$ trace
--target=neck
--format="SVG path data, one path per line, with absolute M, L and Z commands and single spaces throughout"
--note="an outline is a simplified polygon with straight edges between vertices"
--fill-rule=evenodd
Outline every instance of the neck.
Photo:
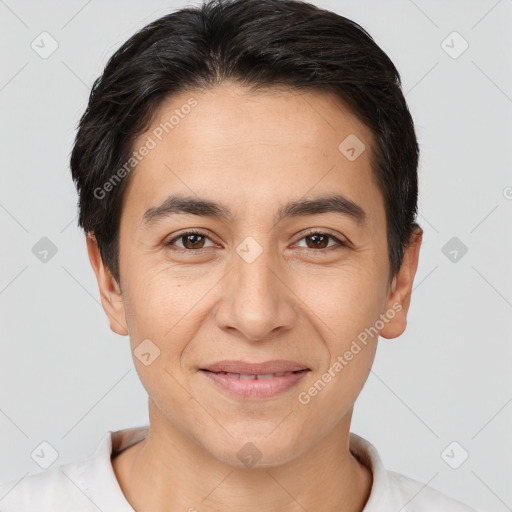
M 150 422 L 149 433 L 146 439 L 130 447 L 112 459 L 112 465 L 120 486 L 126 498 L 136 511 L 150 510 L 154 512 L 173 512 L 178 510 L 194 512 L 234 511 L 259 512 L 263 509 L 269 512 L 301 512 L 305 511 L 361 512 L 368 499 L 372 483 L 372 473 L 354 457 L 349 449 L 349 437 L 350 417 L 341 421 L 329 435 L 297 457 L 282 464 L 263 467 L 240 468 L 223 463 L 165 419 L 155 405 L 150 402 Z

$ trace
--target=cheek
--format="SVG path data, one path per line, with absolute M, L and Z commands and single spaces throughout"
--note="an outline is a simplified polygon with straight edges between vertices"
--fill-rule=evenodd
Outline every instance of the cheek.
M 369 266 L 351 265 L 325 276 L 318 275 L 313 279 L 295 283 L 296 287 L 301 287 L 298 293 L 306 306 L 305 312 L 315 325 L 316 330 L 322 338 L 322 342 L 329 354 L 328 360 L 320 375 L 318 384 L 312 393 L 319 392 L 323 397 L 316 405 L 333 417 L 344 414 L 359 394 L 367 378 L 375 356 L 378 337 L 372 329 L 382 311 L 382 276 L 378 274 L 378 265 Z
M 374 322 L 380 314 L 384 296 L 381 291 L 383 287 L 383 280 L 376 267 L 350 264 L 328 272 L 319 272 L 314 275 L 303 276 L 295 281 L 292 287 L 304 305 L 306 313 L 309 309 L 308 317 L 314 312 L 313 318 L 327 341 L 331 339 L 330 346 L 340 345 L 340 348 L 361 330 Z
M 194 316 L 194 303 L 198 300 L 186 285 L 171 276 L 168 269 L 164 268 L 143 274 L 142 272 L 132 272 L 126 291 L 125 305 L 129 319 L 130 341 L 135 367 L 141 381 L 149 396 L 158 403 L 165 400 L 165 394 L 161 392 L 176 385 L 174 370 L 181 365 L 182 355 L 189 342 L 195 335 L 198 323 Z M 168 406 L 177 406 L 174 398 L 170 396 L 166 398 L 173 403 Z M 144 354 L 151 354 L 144 361 Z
M 324 419 L 327 431 L 331 428 L 351 410 L 367 379 L 375 356 L 376 342 L 366 344 L 366 347 L 359 343 L 360 347 L 353 351 L 349 349 L 338 354 L 333 354 L 333 358 L 329 367 L 313 384 L 301 398 L 306 400 L 309 394 L 310 402 L 314 411 Z M 350 359 L 346 357 L 350 353 Z
M 162 351 L 171 345 L 177 350 L 176 342 L 183 344 L 193 336 L 198 324 L 197 316 L 201 309 L 201 303 L 215 283 L 212 277 L 207 278 L 187 279 L 180 275 L 167 264 L 147 271 L 131 271 L 126 292 L 125 302 L 129 320 L 130 335 L 139 338 L 145 338 L 154 339 Z

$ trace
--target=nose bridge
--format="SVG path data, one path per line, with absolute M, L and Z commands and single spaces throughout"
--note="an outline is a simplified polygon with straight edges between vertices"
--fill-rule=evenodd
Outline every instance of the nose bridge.
M 260 251 L 249 242 L 243 242 L 237 249 L 238 258 L 234 268 L 235 294 L 242 292 L 241 296 L 253 301 L 253 306 L 264 305 L 267 309 L 276 302 L 279 292 L 277 289 L 278 285 L 275 273 L 271 271 L 272 266 L 275 262 L 271 250 L 267 248 Z
M 277 276 L 279 275 L 279 262 L 270 248 L 264 247 L 251 237 L 247 237 L 236 249 L 233 266 L 228 276 L 229 284 L 226 289 L 221 305 L 217 312 L 217 321 L 222 328 L 234 328 L 242 333 L 249 339 L 254 340 L 266 338 L 276 331 L 290 328 L 294 319 L 295 312 L 287 289 Z

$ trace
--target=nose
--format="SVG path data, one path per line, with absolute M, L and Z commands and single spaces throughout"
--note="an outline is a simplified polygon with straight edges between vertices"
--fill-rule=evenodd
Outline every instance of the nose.
M 295 305 L 297 298 L 291 289 L 287 286 L 285 274 L 273 260 L 269 250 L 264 250 L 255 261 L 249 262 L 236 255 L 233 266 L 224 279 L 224 285 L 220 302 L 217 306 L 215 314 L 216 321 L 219 328 L 236 333 L 250 341 L 268 340 L 292 328 L 297 321 L 297 313 L 298 309 Z

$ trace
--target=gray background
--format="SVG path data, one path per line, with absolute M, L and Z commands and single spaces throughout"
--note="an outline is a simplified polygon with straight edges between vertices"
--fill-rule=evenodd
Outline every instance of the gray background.
M 512 128 L 511 0 L 451 1 L 322 1 L 313 2 L 353 19 L 367 29 L 398 66 L 421 146 L 419 221 L 425 232 L 407 330 L 398 340 L 381 340 L 373 371 L 355 409 L 352 430 L 375 443 L 387 467 L 420 480 L 481 510 L 496 512 L 512 510 L 512 372 L 512 322 L 512 183 L 510 141 Z M 57 465 L 91 455 L 105 431 L 147 424 L 147 398 L 134 369 L 127 338 L 112 334 L 100 304 L 95 279 L 87 258 L 83 234 L 76 227 L 76 194 L 67 165 L 77 122 L 86 106 L 90 86 L 119 45 L 146 23 L 186 3 L 173 1 L 0 1 L 0 129 L 1 151 L 0 226 L 2 241 L 0 276 L 1 352 L 0 363 L 0 482 L 42 470 L 30 455 L 45 440 L 58 451 Z M 58 49 L 45 60 L 30 47 L 33 40 L 42 47 L 40 33 L 46 30 L 58 43 Z M 45 236 L 58 250 L 41 261 L 34 247 Z M 459 465 L 466 449 L 470 457 L 456 470 L 446 464 Z M 451 32 L 458 32 L 470 46 L 460 55 L 465 43 Z M 452 441 L 459 443 L 453 448 L 441 455 Z M 461 243 L 469 250 L 463 256 Z

